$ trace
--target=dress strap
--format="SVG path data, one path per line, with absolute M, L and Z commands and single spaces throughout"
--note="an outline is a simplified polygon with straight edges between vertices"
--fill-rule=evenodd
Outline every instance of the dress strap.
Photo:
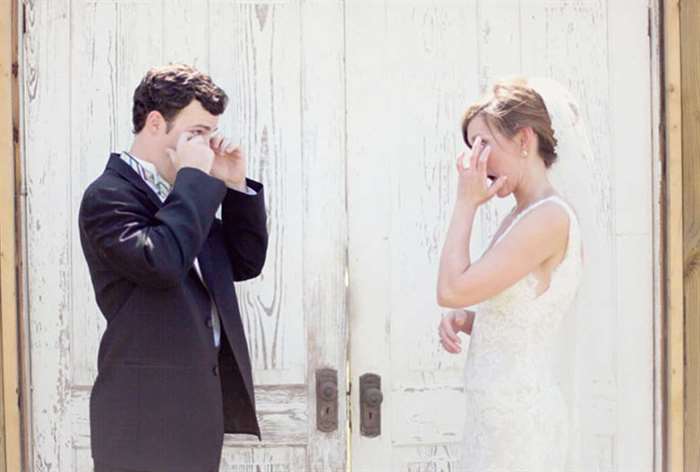
M 516 216 L 506 229 L 501 235 L 496 242 L 496 244 L 502 240 L 510 231 L 517 223 L 521 219 L 530 212 L 548 201 L 553 200 L 559 201 L 566 208 L 570 218 L 571 218 L 571 211 L 567 204 L 562 201 L 558 195 L 551 195 L 551 196 L 543 198 L 535 202 L 526 208 Z

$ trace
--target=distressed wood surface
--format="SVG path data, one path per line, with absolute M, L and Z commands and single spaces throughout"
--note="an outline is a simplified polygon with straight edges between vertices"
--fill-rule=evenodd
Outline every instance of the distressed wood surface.
M 454 187 L 452 159 L 462 147 L 458 123 L 462 112 L 495 78 L 519 74 L 551 76 L 565 84 L 578 97 L 589 126 L 595 160 L 583 164 L 590 180 L 560 189 L 575 206 L 584 225 L 587 258 L 586 288 L 577 311 L 568 318 L 562 332 L 561 382 L 575 402 L 577 417 L 575 444 L 582 456 L 571 460 L 575 470 L 652 470 L 654 457 L 653 349 L 653 264 L 649 57 L 647 30 L 646 2 L 570 1 L 473 1 L 458 5 L 414 0 L 400 3 L 351 5 L 347 6 L 349 251 L 352 378 L 370 371 L 381 375 L 384 393 L 382 437 L 370 439 L 361 437 L 356 426 L 353 432 L 353 469 L 434 470 L 459 459 L 439 457 L 424 462 L 407 460 L 420 445 L 448 451 L 460 442 L 462 405 L 456 392 L 462 381 L 461 363 L 439 350 L 435 334 L 440 314 L 434 302 L 436 256 L 447 224 Z M 482 209 L 476 223 L 474 253 L 481 253 L 512 201 L 501 201 Z M 555 182 L 571 182 L 578 169 L 562 164 L 569 176 L 553 176 Z M 380 187 L 384 190 L 384 198 L 373 198 Z M 373 100 L 361 99 L 372 89 Z
M 383 435 L 371 440 L 359 436 L 359 414 L 353 416 L 353 470 L 452 470 L 460 464 L 462 358 L 441 352 L 435 336 L 439 313 L 434 301 L 435 271 L 454 196 L 453 157 L 462 149 L 458 120 L 468 104 L 496 77 L 518 73 L 553 76 L 571 87 L 582 103 L 596 153 L 592 168 L 597 179 L 569 192 L 588 224 L 589 282 L 594 288 L 581 311 L 565 327 L 573 349 L 568 360 L 581 367 L 565 380 L 578 393 L 585 470 L 651 470 L 653 414 L 653 340 L 651 154 L 649 137 L 649 61 L 645 45 L 646 7 L 640 0 L 624 4 L 600 0 L 559 2 L 502 0 L 374 2 L 315 0 L 242 2 L 179 0 L 175 2 L 66 1 L 26 1 L 28 29 L 24 46 L 29 303 L 32 375 L 32 461 L 35 471 L 82 471 L 90 469 L 87 405 L 103 321 L 96 307 L 77 236 L 77 207 L 84 187 L 102 171 L 109 151 L 125 149 L 131 141 L 131 103 L 133 90 L 148 67 L 170 61 L 189 62 L 209 71 L 232 99 L 219 127 L 248 150 L 251 176 L 267 184 L 270 239 L 269 258 L 262 277 L 238 286 L 255 372 L 264 442 L 260 444 L 248 437 L 226 436 L 222 471 L 344 470 L 347 408 L 341 399 L 338 433 L 316 432 L 314 371 L 327 366 L 338 370 L 340 398 L 346 386 L 346 342 L 349 326 L 353 411 L 359 412 L 358 377 L 370 371 L 381 375 L 385 394 Z M 501 201 L 484 209 L 477 220 L 475 253 L 481 253 L 512 201 Z
M 663 74 L 663 4 L 655 3 L 650 6 L 650 22 L 651 72 L 652 129 L 660 131 L 652 133 L 652 146 L 653 162 L 652 171 L 654 211 L 653 233 L 654 257 L 654 346 L 655 357 L 654 362 L 655 389 L 654 394 L 655 412 L 654 416 L 655 430 L 655 438 L 654 471 L 663 470 L 667 448 L 663 447 L 665 434 L 665 369 L 666 357 L 664 337 L 666 324 L 665 277 L 666 270 L 664 242 L 666 229 L 665 198 L 664 193 L 665 137 L 663 133 L 664 113 L 664 93 L 661 78 Z
M 374 439 L 360 436 L 359 407 L 353 415 L 352 465 L 355 471 L 390 470 L 445 470 L 459 459 L 459 442 L 464 412 L 460 390 L 463 359 L 441 352 L 436 336 L 439 311 L 435 304 L 434 290 L 441 243 L 449 219 L 455 189 L 453 161 L 460 149 L 459 118 L 469 101 L 478 94 L 478 72 L 473 65 L 478 53 L 475 3 L 460 4 L 411 1 L 384 5 L 368 2 L 347 5 L 349 276 L 349 296 L 351 340 L 352 405 L 359 405 L 358 377 L 368 372 L 382 376 L 382 435 Z
M 18 244 L 16 219 L 18 204 L 16 193 L 18 179 L 20 172 L 16 169 L 18 146 L 14 130 L 19 128 L 18 88 L 17 77 L 17 11 L 15 2 L 3 2 L 0 9 L 0 153 L 3 157 L 0 167 L 0 301 L 2 347 L 1 354 L 0 378 L 3 384 L 0 393 L 0 471 L 18 470 L 21 466 L 21 451 L 19 379 L 18 322 L 19 309 L 18 296 L 21 292 L 17 284 L 19 263 L 21 256 L 21 248 Z
M 700 153 L 700 137 L 698 133 L 700 122 L 700 8 L 699 2 L 684 1 L 681 3 L 680 34 L 686 39 L 681 43 L 682 90 L 682 119 L 683 219 L 683 231 L 685 322 L 684 331 L 686 351 L 685 362 L 685 424 L 684 429 L 685 453 L 684 470 L 690 472 L 700 472 L 700 217 L 700 164 L 698 160 Z
M 683 162 L 682 91 L 681 46 L 681 21 L 680 0 L 664 1 L 664 79 L 666 158 L 665 164 L 666 186 L 666 228 L 665 239 L 666 261 L 665 285 L 667 306 L 666 347 L 667 351 L 666 372 L 664 378 L 666 384 L 665 439 L 667 444 L 665 462 L 666 470 L 684 471 L 685 451 L 684 431 L 685 427 L 685 399 L 684 270 Z
M 26 1 L 28 28 L 24 46 L 26 75 L 24 93 L 28 203 L 27 207 L 32 385 L 32 465 L 34 471 L 90 471 L 88 400 L 96 372 L 97 347 L 105 324 L 95 304 L 87 268 L 82 256 L 77 229 L 77 210 L 83 190 L 103 169 L 109 152 L 127 149 L 132 139 L 131 108 L 133 91 L 148 68 L 168 62 L 188 62 L 210 73 L 230 96 L 230 106 L 220 120 L 221 131 L 241 143 L 249 156 L 250 176 L 266 184 L 271 249 L 261 278 L 237 285 L 253 363 L 259 416 L 264 439 L 261 444 L 249 436 L 226 435 L 221 471 L 344 470 L 346 457 L 345 407 L 342 394 L 345 388 L 345 172 L 342 1 L 237 2 L 181 0 L 175 2 L 66 0 L 58 2 Z M 336 433 L 318 433 L 315 426 L 315 369 L 328 366 L 339 371 L 340 427 Z M 336 217 L 342 224 L 328 224 Z
M 25 154 L 27 197 L 27 228 L 28 296 L 30 328 L 30 357 L 32 369 L 32 436 L 34 451 L 31 464 L 34 471 L 73 470 L 69 411 L 70 401 L 72 294 L 71 286 L 72 248 L 72 223 L 77 221 L 71 208 L 72 198 L 71 191 L 70 158 L 72 151 L 71 134 L 67 124 L 71 106 L 70 13 L 66 2 L 25 2 L 27 29 L 24 44 L 24 72 Z M 62 125 L 63 129 L 57 133 L 56 128 Z

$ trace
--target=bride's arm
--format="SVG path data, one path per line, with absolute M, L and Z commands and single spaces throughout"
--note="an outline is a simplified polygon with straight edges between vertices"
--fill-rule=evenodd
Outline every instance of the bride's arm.
M 456 208 L 441 258 L 438 288 L 438 303 L 442 306 L 452 308 L 470 306 L 490 298 L 511 286 L 539 267 L 542 263 L 559 252 L 567 244 L 569 219 L 565 210 L 555 203 L 544 203 L 523 217 L 504 238 L 475 263 L 471 263 L 469 252 L 469 243 L 475 210 Z
M 450 298 L 451 289 L 459 275 L 465 272 L 471 265 L 470 244 L 474 220 L 478 205 L 469 201 L 458 199 L 455 205 L 443 248 L 441 254 L 438 278 L 438 304 L 452 308 L 458 308 L 458 306 L 444 304 L 445 298 Z M 471 304 L 464 304 L 463 307 Z

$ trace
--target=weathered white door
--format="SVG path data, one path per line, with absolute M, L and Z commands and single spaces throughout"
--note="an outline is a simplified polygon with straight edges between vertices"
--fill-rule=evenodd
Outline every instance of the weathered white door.
M 352 419 L 352 462 L 354 471 L 459 471 L 459 443 L 463 427 L 462 373 L 464 358 L 442 352 L 436 335 L 440 312 L 434 298 L 439 253 L 450 215 L 456 182 L 452 160 L 463 147 L 459 130 L 461 115 L 495 78 L 517 74 L 553 76 L 571 88 L 579 99 L 591 131 L 595 162 L 564 165 L 572 177 L 579 171 L 594 178 L 562 190 L 577 208 L 583 221 L 588 265 L 585 290 L 577 312 L 568 320 L 562 340 L 568 347 L 562 364 L 576 367 L 561 380 L 575 404 L 578 459 L 571 463 L 573 471 L 652 471 L 654 466 L 653 313 L 653 228 L 650 54 L 648 31 L 648 2 L 641 0 L 483 0 L 459 1 L 404 0 L 347 2 L 346 19 L 349 263 L 349 310 L 351 339 Z M 383 394 L 381 436 L 369 437 L 361 435 L 359 378 L 368 372 L 380 375 Z M 480 211 L 474 251 L 481 252 L 513 201 L 495 202 Z
M 230 94 L 230 107 L 222 118 L 221 129 L 241 142 L 249 154 L 251 175 L 267 184 L 270 243 L 267 265 L 260 279 L 238 286 L 252 356 L 264 441 L 260 445 L 254 438 L 226 436 L 222 464 L 224 471 L 257 471 L 344 470 L 346 461 L 345 354 L 345 217 L 344 140 L 342 12 L 341 3 L 317 1 L 285 2 L 74 0 L 24 1 L 26 28 L 23 47 L 25 168 L 28 196 L 27 217 L 27 253 L 31 367 L 32 467 L 36 472 L 92 471 L 89 446 L 88 398 L 95 375 L 98 341 L 104 322 L 96 307 L 77 232 L 77 212 L 82 191 L 103 169 L 109 152 L 129 146 L 132 93 L 147 68 L 171 61 L 189 62 L 209 72 Z M 315 372 L 321 368 L 337 369 L 340 388 L 339 428 L 330 434 L 316 429 Z
M 251 175 L 266 182 L 271 242 L 267 266 L 261 278 L 239 286 L 255 372 L 264 441 L 261 445 L 247 437 L 226 437 L 222 471 L 321 471 L 346 469 L 347 421 L 351 421 L 351 460 L 354 471 L 458 471 L 458 445 L 462 430 L 462 357 L 441 353 L 435 333 L 440 312 L 434 296 L 438 257 L 454 194 L 453 158 L 461 148 L 459 119 L 466 106 L 497 76 L 518 73 L 552 76 L 569 85 L 581 100 L 596 152 L 595 181 L 568 194 L 588 222 L 589 290 L 580 311 L 565 326 L 570 359 L 578 367 L 566 385 L 576 396 L 580 418 L 581 471 L 651 471 L 653 463 L 653 323 L 651 97 L 647 5 L 645 0 L 258 0 L 26 0 L 23 57 L 24 160 L 27 189 L 27 274 L 30 329 L 32 470 L 62 472 L 91 470 L 87 414 L 102 318 L 96 307 L 77 235 L 77 210 L 83 188 L 103 170 L 108 151 L 124 149 L 130 142 L 131 93 L 148 67 L 172 61 L 188 62 L 207 70 L 230 93 L 231 105 L 222 119 L 222 130 L 241 141 L 251 158 Z M 323 434 L 316 429 L 316 370 L 337 369 L 340 394 L 338 431 Z M 381 434 L 372 438 L 361 435 L 359 378 L 368 372 L 380 375 L 383 395 Z M 484 209 L 479 217 L 475 250 L 481 251 L 511 202 L 500 202 Z M 352 416 L 341 394 L 350 380 Z

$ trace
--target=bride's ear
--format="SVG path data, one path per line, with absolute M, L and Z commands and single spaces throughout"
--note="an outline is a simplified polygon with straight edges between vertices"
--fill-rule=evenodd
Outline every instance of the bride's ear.
M 518 130 L 516 137 L 516 141 L 520 147 L 522 157 L 526 157 L 531 152 L 536 150 L 537 144 L 537 135 L 531 127 L 523 127 Z

